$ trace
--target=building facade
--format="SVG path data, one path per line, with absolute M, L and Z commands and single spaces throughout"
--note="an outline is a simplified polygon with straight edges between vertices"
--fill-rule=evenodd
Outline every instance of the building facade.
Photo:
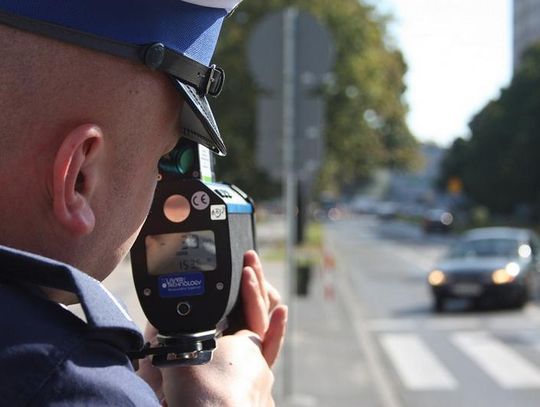
M 514 72 L 520 64 L 522 54 L 527 48 L 529 46 L 536 42 L 540 41 L 540 0 L 513 0 L 513 62 Z

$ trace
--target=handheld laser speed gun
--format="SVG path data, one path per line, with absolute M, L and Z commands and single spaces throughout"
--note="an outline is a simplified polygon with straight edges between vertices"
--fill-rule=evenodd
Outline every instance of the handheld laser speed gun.
M 243 327 L 243 318 L 239 296 L 244 252 L 255 247 L 254 207 L 250 198 L 234 185 L 215 182 L 210 153 L 206 148 L 188 140 L 181 140 L 173 151 L 161 159 L 159 166 L 159 179 L 150 212 L 130 253 L 133 275 L 137 294 L 143 310 L 150 323 L 158 329 L 158 346 L 147 345 L 136 357 L 152 355 L 152 363 L 157 366 L 203 364 L 209 361 L 216 346 L 216 338 L 228 329 L 237 330 Z

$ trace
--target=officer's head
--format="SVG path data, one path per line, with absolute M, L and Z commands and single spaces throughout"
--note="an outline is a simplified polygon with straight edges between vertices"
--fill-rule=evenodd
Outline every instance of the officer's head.
M 174 146 L 180 137 L 187 137 L 205 145 L 218 154 L 225 154 L 225 149 L 207 101 L 207 96 L 217 96 L 223 81 L 223 72 L 210 62 L 223 20 L 239 0 L 0 0 L 0 46 L 3 52 L 0 67 L 0 183 L 3 189 L 0 201 L 0 217 L 2 232 L 0 243 L 36 252 L 74 264 L 98 278 L 104 278 L 128 250 L 148 211 L 157 178 L 158 159 Z

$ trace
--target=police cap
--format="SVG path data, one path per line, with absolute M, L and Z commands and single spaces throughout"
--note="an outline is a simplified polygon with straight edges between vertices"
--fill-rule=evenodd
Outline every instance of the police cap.
M 225 155 L 226 149 L 207 99 L 208 95 L 217 97 L 224 83 L 224 73 L 222 69 L 210 63 L 224 18 L 231 13 L 241 0 L 0 0 L 0 23 L 88 48 L 140 62 L 155 70 L 168 74 L 191 109 L 182 109 L 182 135 L 207 147 L 216 154 Z

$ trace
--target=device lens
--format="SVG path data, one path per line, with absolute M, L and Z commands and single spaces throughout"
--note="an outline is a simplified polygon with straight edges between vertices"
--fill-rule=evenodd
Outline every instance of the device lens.
M 193 169 L 195 161 L 195 153 L 194 148 L 188 147 L 186 148 L 176 148 L 166 155 L 161 158 L 159 162 L 159 168 L 164 171 L 183 175 L 190 173 Z
M 191 209 L 190 203 L 185 197 L 181 195 L 175 194 L 166 199 L 163 209 L 165 217 L 170 221 L 175 223 L 179 223 L 184 221 L 189 216 Z
M 188 148 L 179 153 L 178 162 L 179 169 L 182 174 L 185 174 L 192 171 L 195 159 L 195 154 L 192 148 Z

